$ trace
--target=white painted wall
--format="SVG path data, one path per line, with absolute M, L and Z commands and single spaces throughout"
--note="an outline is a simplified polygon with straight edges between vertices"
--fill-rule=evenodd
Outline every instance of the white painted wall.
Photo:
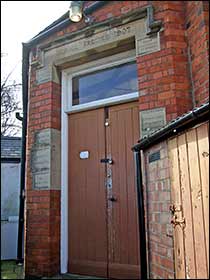
M 1 163 L 1 260 L 10 259 L 17 259 L 17 249 L 18 227 L 19 205 L 20 178 L 20 163 Z

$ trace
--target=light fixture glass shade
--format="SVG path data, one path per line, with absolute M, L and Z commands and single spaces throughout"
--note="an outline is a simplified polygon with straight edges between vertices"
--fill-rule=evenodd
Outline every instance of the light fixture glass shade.
M 75 22 L 79 22 L 82 18 L 82 5 L 81 1 L 71 1 L 69 11 L 69 17 L 71 21 Z

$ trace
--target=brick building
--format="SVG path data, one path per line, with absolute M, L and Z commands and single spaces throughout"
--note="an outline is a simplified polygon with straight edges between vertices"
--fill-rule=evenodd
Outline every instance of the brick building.
M 68 12 L 23 45 L 23 71 L 24 133 L 26 137 L 25 259 L 25 272 L 27 276 L 47 276 L 65 272 L 122 279 L 139 278 L 143 274 L 142 257 L 139 252 L 143 243 L 139 238 L 139 232 L 135 180 L 135 166 L 131 149 L 138 139 L 163 126 L 171 120 L 204 103 L 209 100 L 209 64 L 208 60 L 209 30 L 209 1 L 84 1 L 83 11 L 85 15 L 80 22 L 70 22 Z M 146 202 L 150 211 L 145 213 L 145 224 L 151 226 L 151 230 L 147 234 L 147 275 L 151 278 L 175 278 L 173 231 L 170 221 L 169 209 L 171 196 L 170 177 L 165 154 L 161 162 L 162 168 L 161 174 L 156 174 L 155 169 L 143 172 L 145 192 L 156 186 L 156 176 L 162 176 L 159 182 L 160 194 L 149 191 Z M 161 148 L 164 154 L 164 143 Z

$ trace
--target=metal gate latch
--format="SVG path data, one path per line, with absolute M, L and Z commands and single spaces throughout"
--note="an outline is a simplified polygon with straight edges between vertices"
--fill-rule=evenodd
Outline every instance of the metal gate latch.
M 171 224 L 173 224 L 174 229 L 176 225 L 182 226 L 180 227 L 183 229 L 184 229 L 186 225 L 186 222 L 184 216 L 183 218 L 182 206 L 180 205 L 174 205 L 174 204 L 169 207 L 171 208 L 169 208 L 172 215 Z

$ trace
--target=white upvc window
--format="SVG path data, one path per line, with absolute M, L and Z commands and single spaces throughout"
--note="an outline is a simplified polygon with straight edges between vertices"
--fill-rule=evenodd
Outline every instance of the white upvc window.
M 128 58 L 112 63 L 106 64 L 76 72 L 72 74 L 72 70 L 69 74 L 67 72 L 67 83 L 66 83 L 68 95 L 68 106 L 66 103 L 66 112 L 73 112 L 87 110 L 114 104 L 121 103 L 138 99 L 138 78 L 137 67 L 135 58 Z

